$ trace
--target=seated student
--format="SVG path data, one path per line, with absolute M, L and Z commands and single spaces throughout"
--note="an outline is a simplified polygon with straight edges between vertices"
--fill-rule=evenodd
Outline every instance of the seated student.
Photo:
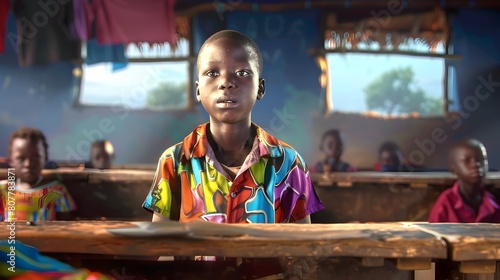
M 153 221 L 177 220 L 183 222 L 198 220 L 220 223 L 287 223 L 291 222 L 310 223 L 310 215 L 324 208 L 314 189 L 304 160 L 291 146 L 275 138 L 251 121 L 251 112 L 256 101 L 264 98 L 265 88 L 265 81 L 260 77 L 262 72 L 262 56 L 258 47 L 252 40 L 240 32 L 225 29 L 213 35 L 205 41 L 200 50 L 197 61 L 198 77 L 196 84 L 196 92 L 197 98 L 209 115 L 209 122 L 200 125 L 181 142 L 169 148 L 161 155 L 152 187 L 143 204 L 144 208 L 153 213 Z
M 332 129 L 327 131 L 323 134 L 321 139 L 321 143 L 319 147 L 323 153 L 324 159 L 316 163 L 312 171 L 317 173 L 332 172 L 348 172 L 357 171 L 357 169 L 353 166 L 348 163 L 341 160 L 341 155 L 342 155 L 344 146 L 343 141 L 343 136 L 340 131 L 335 129 Z
M 224 30 L 213 35 L 204 42 L 198 54 L 197 67 L 196 95 L 198 100 L 209 115 L 209 122 L 200 125 L 181 142 L 169 148 L 161 155 L 151 189 L 143 204 L 144 208 L 153 213 L 152 222 L 174 220 L 182 222 L 197 220 L 218 223 L 311 223 L 310 215 L 324 208 L 313 187 L 306 164 L 298 152 L 289 145 L 270 135 L 251 120 L 251 113 L 256 101 L 264 98 L 265 82 L 261 77 L 262 71 L 262 55 L 257 45 L 249 38 L 242 33 L 230 30 Z M 276 259 L 253 259 L 239 264 L 239 270 L 255 278 L 257 274 L 261 277 L 282 272 L 281 265 Z
M 450 171 L 459 178 L 452 187 L 444 191 L 438 198 L 431 210 L 429 218 L 429 222 L 448 222 L 475 223 L 479 222 L 496 223 L 500 223 L 500 208 L 498 203 L 492 194 L 487 191 L 482 183 L 488 169 L 488 163 L 486 150 L 483 144 L 477 140 L 473 139 L 467 139 L 454 144 L 449 152 Z
M 374 166 L 374 171 L 405 171 L 407 166 L 408 166 L 403 157 L 400 147 L 395 142 L 389 141 L 385 141 L 380 145 L 378 153 L 378 162 Z
M 107 169 L 111 168 L 114 157 L 114 148 L 111 142 L 107 140 L 99 140 L 92 143 L 91 147 L 90 156 L 90 162 L 87 162 L 85 165 L 86 168 Z
M 70 219 L 68 212 L 76 209 L 74 202 L 64 185 L 56 180 L 47 180 L 41 176 L 41 171 L 47 161 L 48 147 L 45 136 L 40 130 L 29 127 L 22 127 L 11 134 L 9 146 L 9 159 L 11 168 L 8 180 L 0 181 L 0 196 L 3 207 L 0 211 L 3 220 L 10 221 L 21 221 L 26 220 L 31 221 L 65 219 Z

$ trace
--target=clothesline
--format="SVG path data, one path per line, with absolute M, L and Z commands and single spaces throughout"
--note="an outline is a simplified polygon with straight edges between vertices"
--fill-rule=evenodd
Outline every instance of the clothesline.
M 108 62 L 127 63 L 126 48 L 129 44 L 137 44 L 138 48 L 142 49 L 145 43 L 151 46 L 163 46 L 167 44 L 172 52 L 176 49 L 179 38 L 176 29 L 176 19 L 174 13 L 175 0 L 86 0 L 52 1 L 47 2 L 27 0 L 0 0 L 0 53 L 3 52 L 9 10 L 13 13 L 17 26 L 17 51 L 19 58 L 19 64 L 23 66 L 53 63 L 59 61 L 77 61 L 81 59 L 81 44 L 85 44 L 86 54 L 85 59 L 87 63 Z

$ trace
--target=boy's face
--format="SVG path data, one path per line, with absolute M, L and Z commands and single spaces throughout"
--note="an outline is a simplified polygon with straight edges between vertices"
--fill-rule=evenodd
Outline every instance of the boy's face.
M 93 147 L 91 153 L 91 160 L 92 166 L 93 168 L 102 169 L 107 169 L 111 168 L 111 155 L 110 155 L 105 151 L 104 147 Z
M 393 151 L 384 150 L 380 152 L 379 159 L 379 160 L 382 165 L 399 165 L 400 163 L 399 157 L 398 157 L 397 153 Z
M 324 137 L 322 145 L 322 150 L 325 155 L 329 158 L 333 158 L 338 159 L 340 156 L 342 151 L 341 150 L 341 144 L 339 140 L 336 136 L 332 135 L 328 135 Z
M 257 99 L 261 99 L 264 94 L 264 80 L 259 80 L 259 75 L 256 60 L 256 55 L 252 53 L 249 47 L 239 42 L 225 38 L 220 38 L 205 47 L 199 55 L 199 63 L 197 87 L 197 95 L 203 106 L 209 115 L 211 122 L 232 123 L 250 119 L 251 111 Z
M 15 169 L 17 177 L 22 181 L 32 184 L 36 182 L 40 175 L 40 173 L 46 162 L 46 153 L 42 141 L 33 140 L 18 138 L 14 138 L 12 144 L 10 158 L 10 165 Z
M 479 147 L 463 146 L 459 146 L 453 151 L 451 168 L 451 172 L 457 175 L 458 178 L 463 182 L 469 185 L 480 185 L 482 182 L 482 180 L 486 174 L 487 164 L 486 158 L 482 151 Z

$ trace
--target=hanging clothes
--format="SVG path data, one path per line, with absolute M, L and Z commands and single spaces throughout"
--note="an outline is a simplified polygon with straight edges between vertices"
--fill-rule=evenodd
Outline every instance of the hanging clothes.
M 101 44 L 116 44 L 120 43 L 125 44 L 131 43 L 146 42 L 151 44 L 169 42 L 171 46 L 175 46 L 177 40 L 176 35 L 174 10 L 175 0 L 93 0 L 93 10 L 95 14 L 97 42 Z
M 86 54 L 85 63 L 89 65 L 105 62 L 110 62 L 123 64 L 127 64 L 128 60 L 125 55 L 125 48 L 123 44 L 103 45 L 97 43 L 96 39 L 91 39 L 87 41 L 86 48 Z
M 7 24 L 7 20 L 10 2 L 10 0 L 0 0 L 0 53 L 3 53 L 5 48 L 4 46 L 6 34 Z
M 92 24 L 94 20 L 94 14 L 90 0 L 72 0 L 73 8 L 73 18 L 71 24 L 71 31 L 74 37 L 79 39 L 82 41 L 86 41 L 90 39 L 92 30 Z
M 60 4 L 56 1 L 52 2 L 46 2 L 27 0 L 14 0 L 12 3 L 12 9 L 17 19 L 18 31 L 17 42 L 19 53 L 18 57 L 20 66 L 25 66 L 43 64 L 47 64 L 62 61 L 74 61 L 80 58 L 80 42 L 71 35 L 69 22 L 72 14 L 72 3 Z

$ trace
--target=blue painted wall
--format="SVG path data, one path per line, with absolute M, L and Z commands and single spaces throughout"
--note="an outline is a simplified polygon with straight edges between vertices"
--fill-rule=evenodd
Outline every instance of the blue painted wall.
M 254 121 L 276 136 L 297 148 L 310 164 L 319 156 L 317 147 L 321 132 L 333 126 L 342 129 L 346 135 L 346 150 L 343 158 L 361 167 L 371 167 L 375 161 L 378 144 L 387 139 L 393 139 L 401 143 L 407 155 L 423 156 L 423 164 L 433 167 L 446 167 L 446 152 L 452 142 L 463 137 L 475 137 L 484 142 L 489 152 L 491 166 L 500 167 L 500 148 L 497 144 L 500 137 L 500 100 L 496 84 L 488 97 L 479 101 L 476 110 L 473 103 L 465 105 L 464 101 L 473 102 L 471 98 L 480 82 L 479 77 L 500 82 L 500 31 L 494 29 L 500 24 L 500 13 L 476 10 L 458 11 L 453 20 L 452 42 L 455 46 L 455 53 L 465 56 L 462 60 L 453 62 L 457 69 L 459 94 L 463 112 L 459 120 L 428 119 L 410 120 L 381 120 L 352 115 L 336 114 L 326 119 L 321 116 L 322 106 L 321 89 L 318 82 L 320 72 L 312 56 L 306 50 L 322 46 L 318 11 L 307 10 L 276 13 L 236 12 L 225 13 L 221 19 L 215 12 L 197 15 L 193 22 L 193 43 L 196 50 L 209 35 L 226 27 L 244 32 L 253 38 L 261 48 L 264 58 L 264 69 L 263 76 L 266 80 L 267 90 L 265 98 L 257 102 L 253 114 Z M 37 126 L 45 132 L 50 142 L 50 158 L 56 160 L 86 159 L 91 139 L 106 138 L 114 143 L 117 155 L 115 163 L 154 163 L 165 148 L 179 141 L 198 124 L 209 119 L 199 104 L 194 111 L 178 112 L 122 111 L 112 108 L 98 108 L 74 107 L 74 91 L 73 64 L 65 63 L 25 68 L 18 68 L 15 50 L 7 40 L 5 53 L 0 56 L 0 156 L 6 156 L 9 133 L 23 125 Z M 441 143 L 434 142 L 434 149 L 429 143 L 436 128 L 443 130 L 446 140 Z M 11 16 L 9 24 L 9 32 L 17 32 Z

